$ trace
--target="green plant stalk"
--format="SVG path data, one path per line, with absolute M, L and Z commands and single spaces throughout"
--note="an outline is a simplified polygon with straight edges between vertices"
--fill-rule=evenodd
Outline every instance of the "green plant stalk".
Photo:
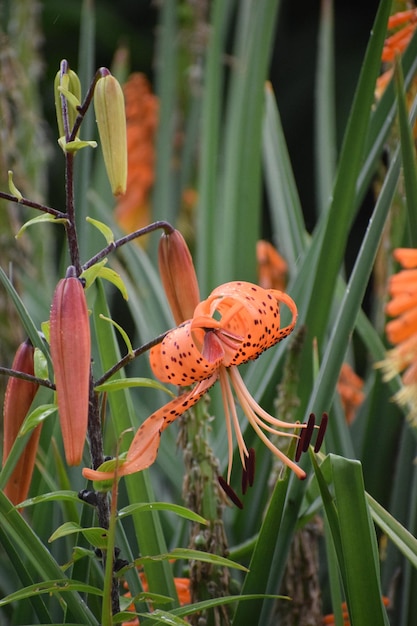
M 208 428 L 209 416 L 206 402 L 201 401 L 197 406 L 186 413 L 182 420 L 179 442 L 183 451 L 185 467 L 185 477 L 183 485 L 183 495 L 187 507 L 204 517 L 208 522 L 208 527 L 197 523 L 192 524 L 189 547 L 206 551 L 224 557 L 227 553 L 227 542 L 224 530 L 222 517 L 223 507 L 220 496 L 217 478 L 219 472 L 218 463 L 213 454 L 208 441 Z M 196 560 L 190 567 L 190 582 L 192 602 L 200 601 L 215 597 L 221 597 L 229 594 L 229 573 L 227 568 L 219 566 L 208 566 Z M 203 615 L 208 625 L 214 625 L 220 622 L 225 626 L 231 622 L 226 608 L 222 607 Z M 191 616 L 191 623 L 198 625 L 201 615 Z
M 100 314 L 106 317 L 110 316 L 102 283 L 99 279 L 96 283 L 96 289 L 94 307 L 94 322 L 102 370 L 106 371 L 111 368 L 114 363 L 120 361 L 120 355 L 113 327 L 99 318 Z M 135 514 L 133 518 L 138 541 L 142 555 L 155 555 L 165 553 L 167 549 L 158 513 L 154 511 L 143 515 Z M 110 393 L 108 399 L 115 433 L 119 434 L 129 429 L 137 428 L 137 418 L 128 389 Z M 158 590 L 158 593 L 174 598 L 173 605 L 177 596 L 170 565 L 166 562 L 148 562 L 144 567 L 150 590 Z M 126 485 L 130 503 L 155 501 L 147 470 L 124 478 Z M 126 450 L 133 436 L 125 436 L 121 443 L 121 451 Z M 113 378 L 125 377 L 121 369 Z M 133 596 L 141 589 L 130 589 Z

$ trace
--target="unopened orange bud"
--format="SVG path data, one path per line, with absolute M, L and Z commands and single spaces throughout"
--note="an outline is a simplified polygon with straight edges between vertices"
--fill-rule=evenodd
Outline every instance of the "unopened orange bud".
M 68 465 L 77 465 L 81 463 L 87 430 L 88 418 L 89 392 L 91 357 L 91 345 L 89 320 L 84 290 L 82 284 L 75 275 L 75 269 L 71 266 L 67 273 L 67 277 L 58 282 L 52 302 L 50 317 L 50 343 L 51 355 L 54 368 L 58 407 L 65 454 Z
M 127 145 L 126 122 L 124 98 L 122 89 L 116 78 L 109 73 L 105 74 L 103 68 L 103 75 L 97 82 L 94 92 L 94 106 L 105 165 L 113 194 L 117 196 L 126 192 L 127 178 Z
M 30 408 L 39 386 L 34 383 L 13 377 L 10 377 L 7 384 L 3 411 L 4 421 L 4 433 L 3 464 L 8 457 L 23 422 Z M 23 452 L 10 477 L 4 490 L 7 496 L 15 505 L 25 500 L 29 491 L 41 430 L 40 424 L 34 430 Z M 11 369 L 34 376 L 34 348 L 28 339 L 18 347 Z
M 196 274 L 190 251 L 182 235 L 177 229 L 170 233 L 164 233 L 161 237 L 158 252 L 159 269 L 164 289 L 176 324 L 180 324 L 184 321 L 189 319 L 193 316 L 194 310 L 200 300 L 198 283 Z

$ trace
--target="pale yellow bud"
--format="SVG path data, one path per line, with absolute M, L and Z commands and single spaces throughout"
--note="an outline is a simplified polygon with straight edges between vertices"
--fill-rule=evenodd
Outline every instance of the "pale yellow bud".
M 116 78 L 109 73 L 101 77 L 97 82 L 94 93 L 94 106 L 105 165 L 113 194 L 117 196 L 126 193 L 127 175 L 127 147 L 126 122 L 124 98 L 122 89 Z
M 55 104 L 59 134 L 60 137 L 65 137 L 65 132 L 63 119 L 62 100 L 62 96 L 66 97 L 68 108 L 68 113 L 69 133 L 71 133 L 73 126 L 78 115 L 77 106 L 80 105 L 81 97 L 81 85 L 77 74 L 72 70 L 68 68 L 68 72 L 61 74 L 61 70 L 57 72 L 54 83 Z

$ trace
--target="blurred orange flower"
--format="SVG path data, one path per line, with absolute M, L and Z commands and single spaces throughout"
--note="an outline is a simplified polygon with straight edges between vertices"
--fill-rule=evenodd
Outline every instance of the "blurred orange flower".
M 118 223 L 125 232 L 130 233 L 150 223 L 150 194 L 154 180 L 155 158 L 155 137 L 158 120 L 158 99 L 151 91 L 150 85 L 146 77 L 140 73 L 133 73 L 124 85 L 125 106 L 126 110 L 128 162 L 127 188 L 125 195 L 119 199 L 115 209 L 115 216 Z
M 190 578 L 185 578 L 175 577 L 174 580 L 179 602 L 181 606 L 191 603 Z M 142 585 L 144 593 L 150 590 L 148 584 L 145 574 L 143 572 L 139 572 L 139 575 Z M 127 622 L 123 622 L 121 626 L 139 626 L 140 623 L 137 617 Z M 136 610 L 132 603 L 127 610 L 132 612 Z M 129 598 L 131 597 L 130 592 L 127 592 L 124 597 Z M 125 581 L 124 585 L 125 589 L 128 589 L 128 585 Z
M 391 298 L 385 308 L 387 314 L 395 319 L 390 320 L 386 325 L 386 334 L 389 341 L 397 347 L 386 352 L 386 358 L 377 364 L 383 371 L 384 380 L 390 380 L 398 374 L 402 375 L 403 388 L 393 398 L 401 405 L 410 407 L 410 416 L 411 421 L 417 421 L 417 268 L 417 250 L 413 249 L 397 248 L 393 254 L 395 260 L 399 262 L 403 269 L 391 277 L 388 284 L 388 292 Z
M 258 267 L 258 284 L 265 289 L 271 289 L 284 290 L 286 285 L 287 280 L 288 266 L 285 260 L 271 243 L 265 240 L 258 240 L 256 248 L 256 255 Z
M 388 37 L 385 42 L 382 54 L 382 61 L 387 64 L 386 69 L 383 73 L 377 80 L 375 94 L 378 100 L 382 95 L 393 74 L 393 70 L 391 66 L 397 56 L 403 53 L 410 41 L 417 27 L 417 8 L 396 13 L 389 18 L 388 23 L 388 31 L 398 30 Z
M 353 421 L 357 409 L 363 401 L 365 396 L 363 390 L 364 382 L 353 370 L 351 366 L 347 363 L 343 363 L 341 369 L 337 386 L 337 390 L 340 395 L 341 402 L 344 410 L 347 423 L 349 424 Z
M 347 606 L 346 602 L 342 602 L 342 606 L 343 622 L 344 626 L 350 626 L 349 614 L 348 613 Z M 323 626 L 335 626 L 335 618 L 334 614 L 329 614 L 324 616 L 322 622 Z M 389 599 L 383 595 L 382 601 L 385 606 L 389 606 Z

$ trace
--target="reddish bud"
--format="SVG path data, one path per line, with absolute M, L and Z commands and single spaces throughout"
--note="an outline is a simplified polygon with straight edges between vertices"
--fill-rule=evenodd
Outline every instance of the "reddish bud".
M 58 407 L 65 454 L 68 465 L 77 465 L 81 463 L 87 429 L 88 419 L 89 391 L 91 356 L 91 345 L 89 320 L 84 290 L 80 281 L 74 276 L 70 276 L 61 280 L 57 285 L 52 302 L 50 318 L 50 343 L 51 355 L 54 368 Z
M 165 292 L 176 323 L 178 325 L 192 317 L 195 309 L 200 300 L 198 283 L 192 258 L 187 245 L 182 235 L 177 229 L 170 233 L 164 233 L 161 237 L 158 253 L 159 268 L 162 281 Z
M 23 422 L 29 410 L 38 389 L 39 385 L 31 382 L 14 377 L 10 377 L 7 384 L 3 411 L 4 421 L 4 433 L 3 464 L 8 457 Z M 27 498 L 31 481 L 41 430 L 41 426 L 36 426 L 16 466 L 8 481 L 4 491 L 13 504 L 18 504 Z M 34 376 L 34 348 L 28 339 L 18 347 L 11 369 Z

